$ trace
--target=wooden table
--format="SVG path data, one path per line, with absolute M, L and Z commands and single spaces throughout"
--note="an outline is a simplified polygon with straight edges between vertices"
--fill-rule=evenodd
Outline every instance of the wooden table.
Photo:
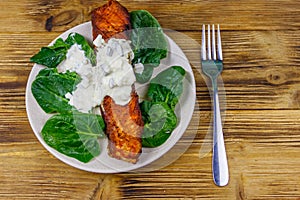
M 211 106 L 209 92 L 196 62 L 192 63 L 197 85 L 197 103 L 200 107 L 195 110 L 195 116 L 200 116 L 200 120 L 191 123 L 185 134 L 195 133 L 195 138 L 185 153 L 174 162 L 164 168 L 149 172 L 110 174 L 99 174 L 83 171 L 64 164 L 49 153 L 38 141 L 33 132 L 27 119 L 25 103 L 25 89 L 28 77 L 33 65 L 29 62 L 29 58 L 63 32 L 72 27 L 90 20 L 90 13 L 93 8 L 102 5 L 105 1 L 88 0 L 84 1 L 76 0 L 65 1 L 59 0 L 15 0 L 7 1 L 1 0 L 0 5 L 0 142 L 0 199 L 161 199 L 300 199 L 300 51 L 300 1 L 291 0 L 209 1 L 192 0 L 180 1 L 175 0 L 133 1 L 119 0 L 129 11 L 143 9 L 150 11 L 159 21 L 164 28 L 175 30 L 200 43 L 202 24 L 221 23 L 223 44 L 224 68 L 222 75 L 224 87 L 221 91 L 224 97 L 226 90 L 226 112 L 223 112 L 224 130 L 230 173 L 230 183 L 225 187 L 218 187 L 213 184 L 211 172 L 211 151 L 199 156 L 200 148 L 209 144 L 207 139 L 211 116 Z M 182 42 L 181 47 L 189 58 L 197 60 L 197 49 L 193 49 L 188 43 Z M 47 31 L 45 25 L 48 19 Z

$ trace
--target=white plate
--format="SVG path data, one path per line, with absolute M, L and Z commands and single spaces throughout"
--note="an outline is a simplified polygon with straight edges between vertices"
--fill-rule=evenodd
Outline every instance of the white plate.
M 164 144 L 156 148 L 143 148 L 143 152 L 140 157 L 138 162 L 136 164 L 132 164 L 109 157 L 107 153 L 107 139 L 100 139 L 101 151 L 100 155 L 92 160 L 88 163 L 83 163 L 73 158 L 63 155 L 47 145 L 41 135 L 41 130 L 47 120 L 51 115 L 46 113 L 40 108 L 32 94 L 31 89 L 31 85 L 39 71 L 44 67 L 37 64 L 34 65 L 28 79 L 26 90 L 26 109 L 30 124 L 37 138 L 44 147 L 57 158 L 66 163 L 72 166 L 83 170 L 100 173 L 111 173 L 124 172 L 138 169 L 151 163 L 159 158 L 171 149 L 182 136 L 184 133 L 192 117 L 194 109 L 196 97 L 195 88 L 195 82 L 192 69 L 187 58 L 177 44 L 166 35 L 169 45 L 169 53 L 167 58 L 162 60 L 161 65 L 155 69 L 154 76 L 159 72 L 173 65 L 181 65 L 187 72 L 184 82 L 184 90 L 177 107 L 176 108 L 176 114 L 179 120 L 178 125 L 169 138 Z M 86 22 L 71 29 L 65 32 L 58 37 L 65 39 L 72 32 L 76 32 L 82 35 L 91 42 L 92 40 L 92 30 L 90 22 Z M 135 85 L 139 94 L 143 93 L 146 86 L 138 84 Z M 52 41 L 51 45 L 58 38 Z

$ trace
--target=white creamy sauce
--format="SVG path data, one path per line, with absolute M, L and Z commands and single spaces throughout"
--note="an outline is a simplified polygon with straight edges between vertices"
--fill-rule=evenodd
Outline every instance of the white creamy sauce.
M 66 94 L 66 98 L 70 99 L 69 103 L 77 108 L 80 112 L 90 112 L 95 107 L 101 104 L 103 98 L 107 95 L 113 98 L 116 103 L 120 105 L 125 105 L 130 101 L 132 86 L 136 80 L 132 66 L 130 63 L 134 56 L 134 55 L 130 46 L 130 41 L 123 39 L 118 39 L 112 38 L 106 44 L 100 34 L 94 41 L 94 45 L 96 46 L 96 53 L 97 65 L 93 66 L 85 56 L 81 46 L 75 44 L 69 49 L 65 60 L 57 67 L 59 72 L 65 73 L 66 71 L 75 72 L 81 76 L 81 80 L 74 92 Z
M 144 70 L 144 65 L 141 63 L 138 63 L 134 64 L 134 69 L 135 73 L 142 74 Z

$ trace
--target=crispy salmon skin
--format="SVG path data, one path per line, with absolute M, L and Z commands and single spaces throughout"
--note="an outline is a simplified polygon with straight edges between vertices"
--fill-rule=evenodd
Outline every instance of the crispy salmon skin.
M 109 0 L 108 3 L 102 6 L 97 8 L 92 11 L 92 25 L 93 39 L 95 40 L 99 34 L 101 34 L 103 39 L 106 40 L 122 32 L 130 29 L 130 16 L 126 8 L 124 7 L 118 2 L 114 0 Z M 126 38 L 126 35 L 122 35 L 117 38 Z
M 109 155 L 120 160 L 126 161 L 132 163 L 136 163 L 140 154 L 142 151 L 141 136 L 143 129 L 144 124 L 142 118 L 141 112 L 139 107 L 138 94 L 133 90 L 131 94 L 131 99 L 129 103 L 124 106 L 116 104 L 110 96 L 106 96 L 103 101 L 101 107 L 101 111 L 103 116 L 106 123 L 106 133 L 109 140 L 108 143 L 108 147 Z

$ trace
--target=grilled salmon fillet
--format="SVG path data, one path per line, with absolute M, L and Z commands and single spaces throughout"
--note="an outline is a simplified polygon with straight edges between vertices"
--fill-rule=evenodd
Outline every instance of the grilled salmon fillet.
M 102 115 L 106 124 L 106 134 L 108 138 L 108 154 L 114 158 L 132 163 L 136 163 L 142 151 L 142 144 L 141 137 L 144 125 L 139 105 L 139 99 L 137 94 L 135 91 L 134 86 L 132 86 L 131 98 L 128 104 L 124 105 L 119 105 L 109 96 L 104 97 L 100 107 Z M 128 39 L 127 38 L 123 31 L 130 29 L 130 21 L 129 14 L 126 8 L 116 1 L 114 0 L 108 0 L 108 3 L 92 11 L 92 25 L 93 39 L 95 40 L 100 33 L 103 39 L 106 41 L 112 37 Z
M 92 25 L 93 39 L 95 40 L 98 35 L 101 34 L 103 39 L 106 40 L 117 34 L 122 33 L 122 32 L 130 29 L 130 16 L 126 8 L 121 5 L 120 3 L 115 0 L 109 0 L 108 3 L 102 6 L 97 8 L 92 11 Z M 126 38 L 126 35 L 122 34 L 121 34 L 115 37 L 119 38 Z
M 142 151 L 141 136 L 143 129 L 144 124 L 142 118 L 141 112 L 139 106 L 138 97 L 137 93 L 133 89 L 131 95 L 131 99 L 128 104 L 124 106 L 116 104 L 110 96 L 106 96 L 103 101 L 101 107 L 101 111 L 105 121 L 106 125 L 106 134 L 108 137 L 108 151 L 110 156 L 120 160 L 123 160 L 132 163 L 136 163 L 140 154 Z

